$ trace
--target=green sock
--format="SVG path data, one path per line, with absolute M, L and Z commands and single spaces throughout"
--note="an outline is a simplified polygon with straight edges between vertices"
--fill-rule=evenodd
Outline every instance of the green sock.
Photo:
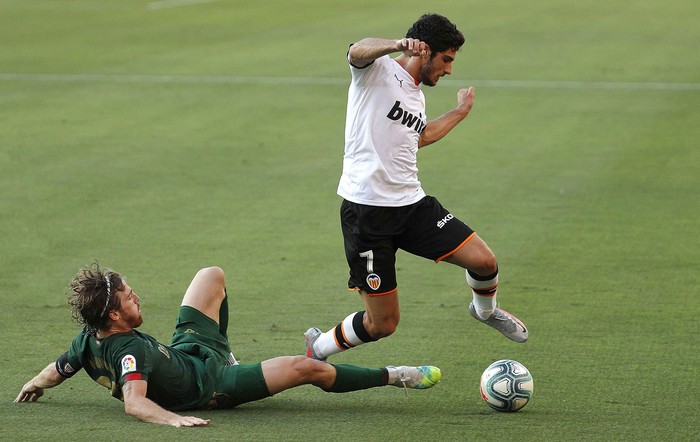
M 219 333 L 225 337 L 227 337 L 227 330 L 229 317 L 228 304 L 228 298 L 227 293 L 225 288 L 225 295 L 220 307 L 219 314 Z
M 334 384 L 326 391 L 338 393 L 360 390 L 387 385 L 388 371 L 384 368 L 374 369 L 345 364 L 332 364 L 336 370 L 336 378 Z

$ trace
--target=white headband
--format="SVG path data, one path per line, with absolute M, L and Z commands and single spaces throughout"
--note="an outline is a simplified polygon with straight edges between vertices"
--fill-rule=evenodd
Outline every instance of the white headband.
M 101 314 L 100 317 L 104 316 L 104 315 L 107 310 L 108 305 L 110 301 L 111 295 L 111 283 L 109 278 L 107 274 L 106 276 L 105 274 L 104 279 L 107 285 L 107 299 L 105 305 Z

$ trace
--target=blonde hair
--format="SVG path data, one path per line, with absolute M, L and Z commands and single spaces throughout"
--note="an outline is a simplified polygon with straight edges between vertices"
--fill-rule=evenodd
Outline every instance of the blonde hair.
M 89 266 L 81 269 L 69 285 L 70 292 L 68 302 L 71 307 L 73 320 L 87 327 L 94 332 L 108 328 L 110 322 L 108 312 L 120 308 L 119 297 L 113 295 L 124 288 L 123 278 L 120 274 L 110 269 L 101 269 L 97 260 Z

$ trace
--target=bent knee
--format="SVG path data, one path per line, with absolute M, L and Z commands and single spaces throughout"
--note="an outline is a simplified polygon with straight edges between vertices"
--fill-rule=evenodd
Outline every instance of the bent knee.
M 489 256 L 485 256 L 474 263 L 469 270 L 481 276 L 487 276 L 492 275 L 498 271 L 498 265 L 494 255 Z
M 292 356 L 291 368 L 304 383 L 314 383 L 320 379 L 329 369 L 329 364 L 318 360 L 312 359 L 302 355 L 298 355 L 296 356 Z
M 197 272 L 196 278 L 202 278 L 207 280 L 211 282 L 218 283 L 225 285 L 225 273 L 221 267 L 215 266 L 203 268 Z
M 474 238 L 452 255 L 445 259 L 446 261 L 460 266 L 480 276 L 488 276 L 493 274 L 498 271 L 498 266 L 496 256 L 485 242 L 480 237 L 476 236 Z
M 371 337 L 375 339 L 380 339 L 392 335 L 396 330 L 398 326 L 398 319 L 394 321 L 384 321 L 380 323 L 375 323 L 371 324 L 367 331 Z
M 498 272 L 498 265 L 495 254 L 485 245 L 483 247 L 479 248 L 477 252 L 471 254 L 466 267 L 469 271 L 480 276 L 488 276 Z

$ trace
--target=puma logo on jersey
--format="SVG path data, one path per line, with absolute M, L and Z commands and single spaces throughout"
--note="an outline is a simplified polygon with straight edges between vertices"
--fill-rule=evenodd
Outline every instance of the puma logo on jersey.
M 395 121 L 400 121 L 400 123 L 410 128 L 413 128 L 416 132 L 420 133 L 424 130 L 426 125 L 426 121 L 422 119 L 422 113 L 417 116 L 401 108 L 401 102 L 397 100 L 394 105 L 390 111 L 387 115 L 388 118 Z
M 445 226 L 447 222 L 453 219 L 455 217 L 451 214 L 448 214 L 448 215 L 437 222 L 437 226 L 440 230 L 441 229 Z

